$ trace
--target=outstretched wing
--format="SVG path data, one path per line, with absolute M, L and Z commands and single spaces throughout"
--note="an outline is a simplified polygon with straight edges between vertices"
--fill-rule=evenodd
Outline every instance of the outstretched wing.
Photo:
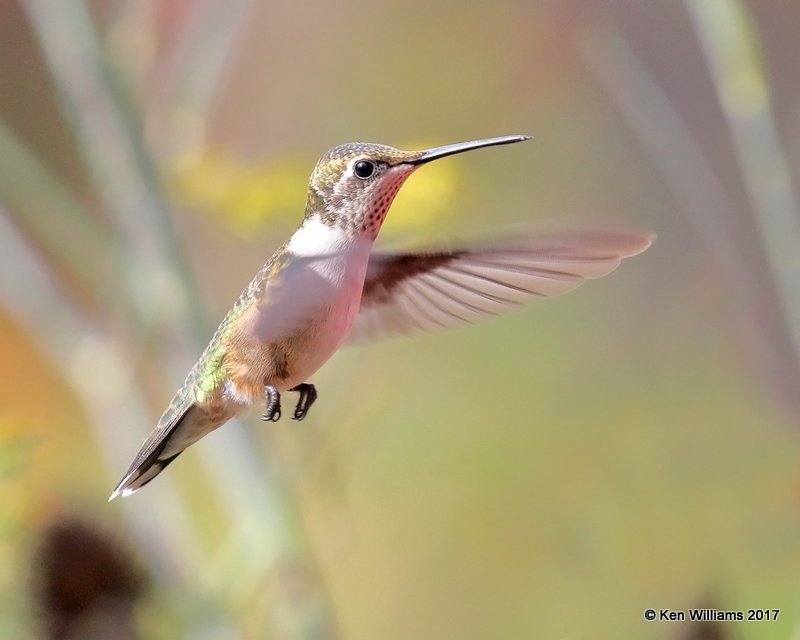
M 435 331 L 472 322 L 485 315 L 494 315 L 538 297 L 559 295 L 575 288 L 587 279 L 599 278 L 613 271 L 623 259 L 644 251 L 652 242 L 653 234 L 580 230 L 535 235 L 502 245 L 427 252 L 394 254 L 376 253 L 370 257 L 359 314 L 350 337 L 351 342 L 367 342 L 393 334 L 411 334 L 424 331 Z

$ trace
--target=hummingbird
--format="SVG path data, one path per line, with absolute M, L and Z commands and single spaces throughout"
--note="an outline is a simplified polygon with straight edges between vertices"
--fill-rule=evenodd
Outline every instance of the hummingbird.
M 292 392 L 299 394 L 292 418 L 302 421 L 318 397 L 310 378 L 345 342 L 368 342 L 393 334 L 411 334 L 456 326 L 521 305 L 529 300 L 569 292 L 584 281 L 611 273 L 623 259 L 644 251 L 652 242 L 652 234 L 626 231 L 578 230 L 522 235 L 502 244 L 393 253 L 374 251 L 372 247 L 397 192 L 410 175 L 427 162 L 475 149 L 526 141 L 531 136 L 509 135 L 448 145 L 421 151 L 405 151 L 381 144 L 347 143 L 327 151 L 316 164 L 310 179 L 304 218 L 295 233 L 273 254 L 236 301 L 109 498 L 130 495 L 152 480 L 189 446 L 258 402 L 264 402 L 263 421 L 277 421 L 281 416 L 281 394 Z

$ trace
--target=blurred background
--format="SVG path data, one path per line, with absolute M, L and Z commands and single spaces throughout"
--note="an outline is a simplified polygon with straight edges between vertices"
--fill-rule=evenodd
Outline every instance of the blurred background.
M 0 8 L 0 567 L 0 635 L 4 638 L 286 639 L 793 638 L 800 636 L 800 206 L 799 5 L 775 0 L 543 0 L 275 3 L 247 0 L 1 1 Z M 309 174 L 318 156 L 337 143 L 363 139 L 411 149 L 513 132 L 536 136 L 525 145 L 458 156 L 424 168 L 402 190 L 380 237 L 383 246 L 422 246 L 542 220 L 581 218 L 656 230 L 658 243 L 611 276 L 565 296 L 460 331 L 342 351 L 314 378 L 322 397 L 308 420 L 265 425 L 254 415 L 208 436 L 141 493 L 109 504 L 105 501 L 225 312 L 258 268 L 299 223 Z M 643 620 L 645 608 L 781 609 L 778 621 L 703 626 Z

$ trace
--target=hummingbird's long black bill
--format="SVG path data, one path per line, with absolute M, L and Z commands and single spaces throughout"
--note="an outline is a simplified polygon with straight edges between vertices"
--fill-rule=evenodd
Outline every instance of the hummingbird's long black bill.
M 531 139 L 531 136 L 523 135 L 511 135 L 484 139 L 447 145 L 423 151 L 420 156 L 406 163 L 416 165 L 422 164 L 440 158 L 460 153 L 466 151 L 491 146 L 510 144 L 525 141 Z

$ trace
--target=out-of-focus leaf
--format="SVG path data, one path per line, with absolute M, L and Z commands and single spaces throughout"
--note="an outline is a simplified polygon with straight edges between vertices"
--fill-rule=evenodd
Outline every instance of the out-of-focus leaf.
M 109 233 L 95 221 L 80 201 L 25 144 L 9 127 L 0 121 L 0 200 L 14 210 L 14 219 L 47 255 L 69 269 L 70 275 L 96 293 L 102 292 L 107 276 L 103 269 L 98 269 L 99 265 L 107 264 L 113 246 Z
M 24 470 L 36 448 L 41 442 L 41 437 L 33 434 L 23 433 L 13 433 L 4 423 L 0 422 L 0 483 L 12 481 Z
M 206 215 L 232 232 L 244 236 L 267 227 L 276 216 L 292 211 L 301 212 L 305 202 L 309 169 L 308 163 L 296 158 L 278 158 L 250 165 L 221 152 L 208 150 L 186 155 L 176 162 L 171 171 L 171 186 L 177 200 L 183 205 Z
M 172 168 L 170 183 L 176 199 L 186 207 L 203 213 L 232 232 L 245 237 L 268 227 L 277 216 L 292 214 L 299 220 L 305 204 L 309 177 L 314 163 L 294 156 L 278 157 L 252 164 L 236 159 L 230 154 L 215 150 L 198 150 L 179 159 Z M 451 212 L 458 185 L 458 170 L 455 162 L 442 162 L 424 168 L 412 177 L 399 193 L 387 223 L 390 229 L 414 229 L 429 226 L 446 212 Z

